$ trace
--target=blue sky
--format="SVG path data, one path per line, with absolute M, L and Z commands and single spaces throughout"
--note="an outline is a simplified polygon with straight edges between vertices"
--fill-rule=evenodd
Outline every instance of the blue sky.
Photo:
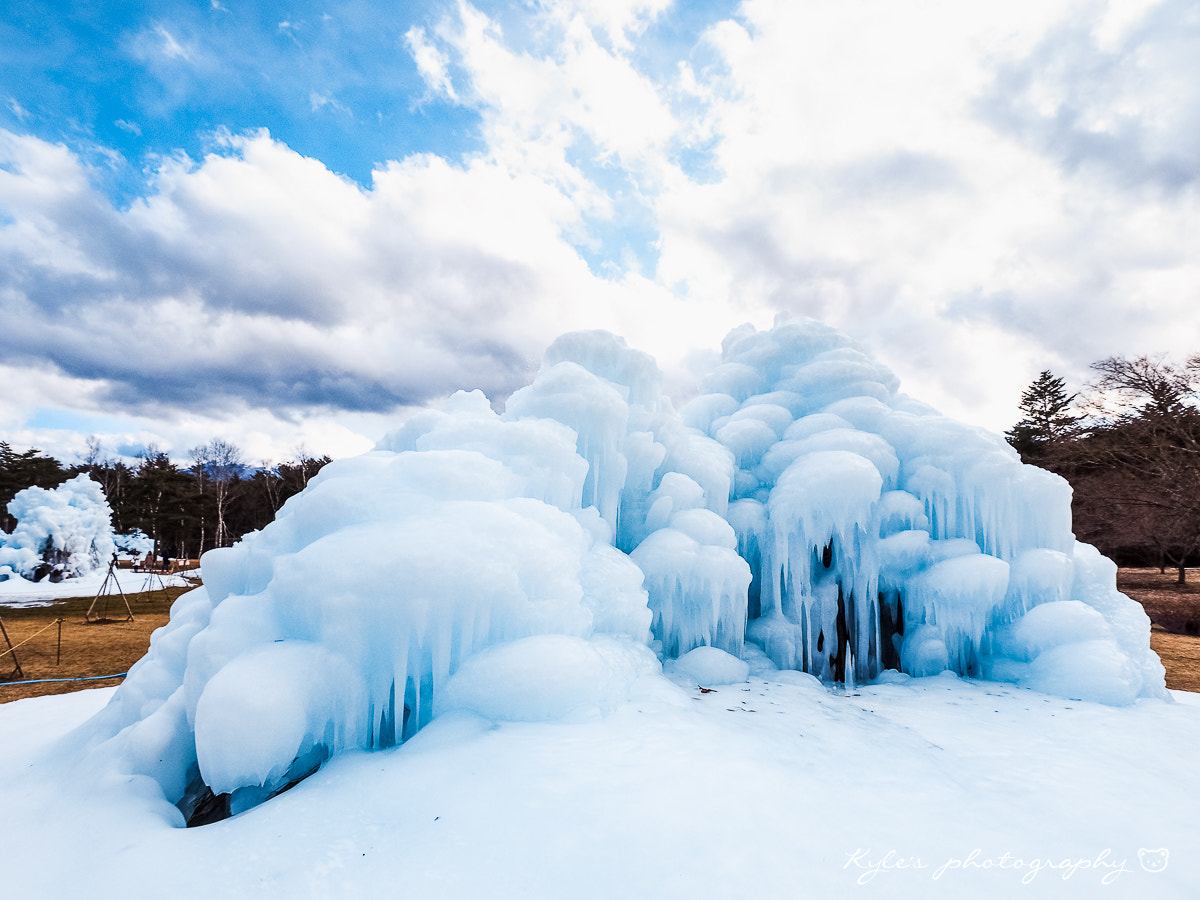
M 212 148 L 212 134 L 221 129 L 237 132 L 267 128 L 276 139 L 367 186 L 375 165 L 419 151 L 456 155 L 479 148 L 477 111 L 425 96 L 425 84 L 405 43 L 405 32 L 437 14 L 428 4 L 397 4 L 390 10 L 361 3 L 132 3 L 113 0 L 86 4 L 15 3 L 5 8 L 3 40 L 8 97 L 2 120 L 5 127 L 76 147 L 105 173 L 107 190 L 124 200 L 146 191 L 144 168 L 157 158 L 183 152 L 198 159 Z
M 1197 351 L 1200 274 L 1200 11 L 1185 0 L 1011 2 L 1001 7 L 957 3 L 611 0 L 511 3 L 207 3 L 6 3 L 0 13 L 0 317 L 0 437 L 70 458 L 94 432 L 112 454 L 152 442 L 178 455 L 214 436 L 237 442 L 251 458 L 284 458 L 297 448 L 340 455 L 364 449 L 412 410 L 466 387 L 501 398 L 529 379 L 547 342 L 565 329 L 606 327 L 657 356 L 672 390 L 685 397 L 726 332 L 746 321 L 765 328 L 779 315 L 813 315 L 847 331 L 899 373 L 905 390 L 957 417 L 999 430 L 1012 423 L 1021 389 L 1045 367 L 1080 385 L 1091 362 L 1112 354 Z

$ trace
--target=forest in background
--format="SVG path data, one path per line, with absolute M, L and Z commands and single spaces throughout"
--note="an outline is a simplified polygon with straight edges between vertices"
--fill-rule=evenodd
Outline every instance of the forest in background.
M 69 466 L 34 449 L 19 453 L 0 440 L 0 528 L 10 533 L 17 523 L 6 508 L 18 491 L 31 486 L 53 488 L 81 473 L 101 485 L 113 513 L 113 528 L 124 535 L 139 529 L 153 539 L 158 558 L 194 558 L 214 547 L 231 545 L 245 534 L 267 525 L 288 498 L 300 492 L 324 465 L 331 461 L 328 456 L 312 457 L 301 449 L 292 460 L 277 464 L 247 465 L 236 445 L 217 439 L 188 452 L 192 465 L 180 468 L 167 454 L 154 447 L 147 448 L 134 465 L 104 457 L 98 440 L 91 438 L 86 458 Z
M 1079 539 L 1092 544 L 1121 565 L 1171 567 L 1178 571 L 1178 583 L 1186 583 L 1186 568 L 1200 563 L 1200 410 L 1195 406 L 1200 389 L 1200 354 L 1178 364 L 1161 356 L 1112 357 L 1093 364 L 1094 378 L 1077 393 L 1068 393 L 1063 379 L 1044 370 L 1023 394 L 1020 407 L 1024 417 L 1005 435 L 1025 461 L 1059 474 L 1072 485 L 1074 530 Z

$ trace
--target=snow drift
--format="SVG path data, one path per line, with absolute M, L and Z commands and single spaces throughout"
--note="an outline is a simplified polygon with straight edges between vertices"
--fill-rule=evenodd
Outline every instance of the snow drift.
M 1162 667 L 1148 646 L 1149 622 L 1138 606 L 1114 590 L 1114 567 L 1070 533 L 1070 488 L 1055 475 L 1024 465 L 1001 438 L 952 421 L 897 392 L 897 379 L 834 329 L 802 320 L 760 333 L 746 325 L 730 334 L 701 394 L 677 412 L 662 394 L 655 361 L 605 332 L 567 334 L 551 345 L 539 375 L 497 414 L 480 392 L 455 394 L 441 409 L 420 412 L 366 456 L 332 463 L 262 531 L 202 559 L 205 586 L 182 597 L 111 703 L 84 731 L 94 754 L 115 772 L 151 777 L 187 820 L 216 803 L 220 815 L 249 807 L 307 775 L 333 752 L 387 747 L 409 738 L 441 710 L 460 709 L 498 719 L 549 719 L 600 714 L 669 662 L 674 677 L 745 678 L 737 658 L 834 682 L 955 672 L 1113 704 L 1165 694 Z

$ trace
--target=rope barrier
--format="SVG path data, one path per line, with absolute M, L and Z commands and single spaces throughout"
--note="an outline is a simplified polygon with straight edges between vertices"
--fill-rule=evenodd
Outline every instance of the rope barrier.
M 58 624 L 62 620 L 60 619 L 49 624 L 21 642 L 0 653 L 0 658 L 10 653 L 14 653 L 17 648 L 22 646 L 30 641 L 35 637 Z
M 103 680 L 127 676 L 128 672 L 118 673 L 118 674 L 102 676 L 90 676 L 70 678 L 47 679 L 33 680 L 22 680 L 7 682 L 0 682 L 0 688 L 7 686 L 20 686 L 47 683 L 72 682 L 80 681 Z

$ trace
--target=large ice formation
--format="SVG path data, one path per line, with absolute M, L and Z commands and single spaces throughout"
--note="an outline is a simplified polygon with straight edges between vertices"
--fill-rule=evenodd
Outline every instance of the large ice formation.
M 552 344 L 540 373 L 497 414 L 481 393 L 461 393 L 409 420 L 368 455 L 331 464 L 261 532 L 202 558 L 204 587 L 185 595 L 86 737 L 124 773 L 150 776 L 187 817 L 218 800 L 234 813 L 289 785 L 339 750 L 386 748 L 404 740 L 445 709 L 516 719 L 590 715 L 620 701 L 665 660 L 675 677 L 746 678 L 739 658 L 840 683 L 949 671 L 1115 704 L 1165 694 L 1162 667 L 1148 645 L 1149 622 L 1138 606 L 1114 590 L 1114 566 L 1072 538 L 1069 487 L 1055 475 L 1022 464 L 1003 439 L 952 421 L 897 392 L 897 379 L 834 329 L 800 320 L 761 333 L 745 325 L 725 338 L 722 362 L 705 378 L 704 392 L 677 412 L 662 395 L 655 361 L 607 333 L 570 333 Z
M 115 549 L 110 507 L 100 485 L 81 474 L 55 488 L 29 487 L 17 493 L 6 508 L 18 523 L 11 534 L 0 531 L 0 581 L 12 574 L 35 580 L 48 576 L 53 580 L 82 575 L 108 563 Z

